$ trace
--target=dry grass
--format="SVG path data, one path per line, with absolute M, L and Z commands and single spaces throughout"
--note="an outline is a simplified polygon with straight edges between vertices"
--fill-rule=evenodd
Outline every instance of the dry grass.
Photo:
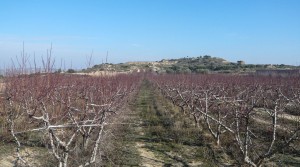
M 129 74 L 129 72 L 121 72 L 107 71 L 94 71 L 96 72 L 82 73 L 75 73 L 73 74 L 82 75 L 97 76 L 114 76 L 120 74 Z
M 145 143 L 137 142 L 136 145 L 136 147 L 142 159 L 142 162 L 143 166 L 148 167 L 157 167 L 162 166 L 164 165 L 164 161 L 160 159 L 156 156 L 155 155 L 152 151 L 147 149 L 146 147 L 145 149 Z
M 3 92 L 4 88 L 5 88 L 5 84 L 0 80 L 0 93 Z
M 26 148 L 22 148 L 20 153 L 27 162 L 29 162 L 30 165 L 35 166 L 47 166 L 47 163 L 50 167 L 51 165 L 51 163 L 49 163 L 49 159 L 50 160 L 48 156 L 47 149 L 38 147 L 24 147 Z M 7 144 L 2 143 L 4 144 L 0 144 L 0 163 L 2 167 L 8 167 L 13 166 L 15 160 L 16 160 L 15 145 L 10 143 L 5 143 Z
M 292 121 L 299 121 L 300 120 L 300 116 L 296 116 L 289 114 L 286 113 L 279 115 L 279 118 L 286 119 Z

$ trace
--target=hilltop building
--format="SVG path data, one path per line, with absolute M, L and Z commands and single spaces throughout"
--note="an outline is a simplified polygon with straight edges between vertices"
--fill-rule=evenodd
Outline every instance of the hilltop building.
M 244 65 L 246 63 L 244 61 L 240 60 L 236 62 L 238 63 L 236 64 L 240 65 Z

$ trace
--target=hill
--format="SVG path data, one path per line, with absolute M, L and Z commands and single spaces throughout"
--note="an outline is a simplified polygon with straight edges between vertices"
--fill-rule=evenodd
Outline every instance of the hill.
M 280 65 L 262 64 L 246 64 L 244 61 L 230 62 L 222 58 L 214 57 L 207 55 L 196 57 L 187 57 L 176 59 L 165 59 L 158 61 L 153 61 L 131 62 L 115 64 L 108 63 L 96 65 L 90 68 L 85 69 L 81 72 L 95 72 L 99 71 L 122 72 L 126 73 L 135 72 L 144 72 L 169 73 L 249 73 L 257 71 L 255 70 L 276 69 L 294 69 L 298 67 L 294 66 L 281 64 Z

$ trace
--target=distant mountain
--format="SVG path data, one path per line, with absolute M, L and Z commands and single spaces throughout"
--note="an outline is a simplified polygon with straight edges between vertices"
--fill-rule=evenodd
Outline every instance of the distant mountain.
M 149 61 L 131 62 L 115 64 L 110 64 L 108 63 L 96 65 L 91 68 L 85 69 L 81 71 L 84 72 L 108 71 L 115 72 L 122 72 L 126 73 L 131 72 L 139 72 L 144 71 L 160 73 L 245 73 L 254 72 L 259 69 L 259 70 L 266 69 L 293 69 L 298 67 L 292 66 L 281 64 L 282 65 L 260 64 L 246 64 L 244 61 L 230 62 L 222 58 L 214 57 L 207 55 L 196 57 L 187 57 L 176 59 L 165 59 L 158 61 Z

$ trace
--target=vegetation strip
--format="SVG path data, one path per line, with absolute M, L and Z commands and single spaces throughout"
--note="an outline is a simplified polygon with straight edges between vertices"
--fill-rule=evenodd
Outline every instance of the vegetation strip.
M 136 132 L 136 144 L 142 158 L 141 166 L 201 166 L 215 166 L 216 164 L 213 156 L 213 152 L 205 142 L 204 136 L 199 136 L 199 130 L 195 128 L 191 120 L 189 119 L 182 119 L 182 113 L 179 112 L 179 108 L 173 105 L 158 92 L 149 81 L 145 80 L 142 85 L 140 92 L 136 100 L 135 108 L 139 113 L 139 117 L 142 123 L 141 128 L 138 128 Z

